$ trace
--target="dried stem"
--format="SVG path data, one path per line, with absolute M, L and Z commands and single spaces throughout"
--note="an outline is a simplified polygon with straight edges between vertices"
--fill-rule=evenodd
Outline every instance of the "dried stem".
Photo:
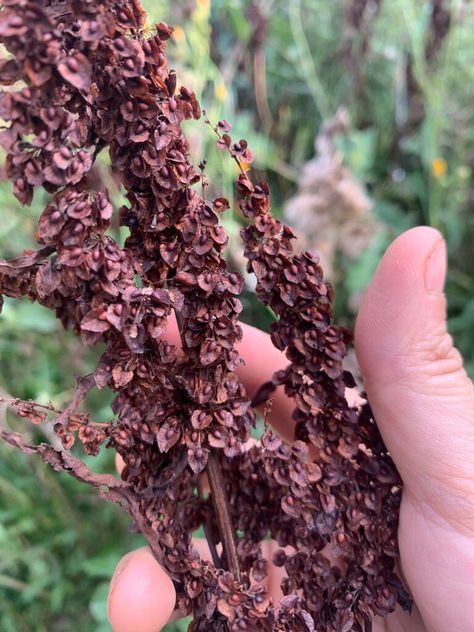
M 226 558 L 229 569 L 239 583 L 241 579 L 239 564 L 229 506 L 219 463 L 215 455 L 211 453 L 208 460 L 207 469 L 211 491 L 211 495 L 217 519 L 223 547 L 223 555 Z
M 211 497 L 217 520 L 223 548 L 223 553 L 222 558 L 227 560 L 228 567 L 238 582 L 240 582 L 241 578 L 240 570 L 228 500 L 225 489 L 219 462 L 215 455 L 211 453 L 209 456 L 206 470 L 208 477 L 211 490 Z M 220 560 L 207 528 L 205 525 L 205 533 L 210 549 L 213 560 L 216 567 L 220 566 Z M 183 320 L 179 312 L 175 310 L 179 333 L 184 346 L 183 333 L 184 325 Z
M 203 525 L 204 533 L 209 546 L 210 551 L 213 562 L 216 568 L 222 568 L 221 560 L 211 535 L 208 523 L 205 519 Z M 204 498 L 202 479 L 202 477 L 198 484 L 198 490 L 200 499 Z

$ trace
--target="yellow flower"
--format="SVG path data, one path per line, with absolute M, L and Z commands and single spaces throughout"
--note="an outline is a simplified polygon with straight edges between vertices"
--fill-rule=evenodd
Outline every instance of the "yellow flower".
M 181 44 L 185 41 L 186 37 L 186 36 L 185 32 L 183 28 L 179 26 L 175 26 L 173 32 L 172 37 L 177 44 Z
M 447 171 L 447 165 L 446 161 L 442 158 L 435 158 L 432 162 L 432 171 L 435 178 L 440 179 L 446 175 Z
M 199 9 L 209 11 L 210 7 L 210 0 L 197 0 L 197 6 Z
M 215 86 L 215 95 L 218 101 L 224 102 L 228 96 L 228 92 L 227 88 L 224 83 L 221 82 Z

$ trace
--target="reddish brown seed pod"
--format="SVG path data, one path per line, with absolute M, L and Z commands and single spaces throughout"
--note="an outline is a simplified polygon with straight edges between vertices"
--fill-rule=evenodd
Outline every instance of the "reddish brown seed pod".
M 1 94 L 2 117 L 8 125 L 0 140 L 7 155 L 6 169 L 19 201 L 30 204 L 34 188 L 43 186 L 53 197 L 38 221 L 39 250 L 0 264 L 0 296 L 27 297 L 47 307 L 88 346 L 101 343 L 105 349 L 93 374 L 79 379 L 72 402 L 62 411 L 44 410 L 33 402 L 16 402 L 17 413 L 40 424 L 48 413 L 57 415 L 55 430 L 65 449 L 57 453 L 51 446 L 30 446 L 18 435 L 0 429 L 0 436 L 27 453 L 37 453 L 56 468 L 100 489 L 102 495 L 127 509 L 161 565 L 172 575 L 177 591 L 177 607 L 193 615 L 191 631 L 265 631 L 364 630 L 368 618 L 393 612 L 397 602 L 408 608 L 411 602 L 395 572 L 396 537 L 401 481 L 387 453 L 367 405 L 358 410 L 349 407 L 343 394 L 351 379 L 341 366 L 351 335 L 332 324 L 333 291 L 324 280 L 317 256 L 292 254 L 293 231 L 271 216 L 269 187 L 264 181 L 254 185 L 246 169 L 254 158 L 245 140 L 233 141 L 227 120 L 216 125 L 217 142 L 241 168 L 237 184 L 242 212 L 249 222 L 242 234 L 249 271 L 257 277 L 257 296 L 278 316 L 272 327 L 272 341 L 287 357 L 289 365 L 259 391 L 252 406 L 236 372 L 241 360 L 235 346 L 243 335 L 239 324 L 243 278 L 228 270 L 223 254 L 228 239 L 218 216 L 231 206 L 226 199 L 204 200 L 193 186 L 206 166 L 193 167 L 180 123 L 201 116 L 196 96 L 185 87 L 176 90 L 177 76 L 168 66 L 165 44 L 173 29 L 161 21 L 150 40 L 142 36 L 146 16 L 138 0 L 67 1 L 43 9 L 40 3 L 4 3 L 0 9 L 0 40 L 14 61 L 3 77 L 8 85 L 13 71 L 27 86 Z M 289 446 L 268 429 L 260 441 L 249 442 L 257 404 L 269 401 L 275 388 L 282 385 L 294 404 L 295 443 Z M 113 171 L 125 189 L 127 202 L 116 218 L 129 233 L 123 248 L 107 233 L 114 211 L 107 191 L 91 187 L 91 172 L 97 153 L 109 149 Z M 97 454 L 104 444 L 121 455 L 126 465 L 121 480 L 94 473 L 68 452 L 77 435 L 87 454 Z M 268 573 L 261 543 L 270 535 L 281 547 L 273 559 L 286 570 L 281 604 L 273 604 L 265 588 L 253 586 Z M 78 419 L 77 409 L 91 388 L 112 389 L 114 420 L 104 425 Z M 205 527 L 214 563 L 201 560 L 191 542 L 196 526 Z M 179 351 L 164 338 L 171 314 L 178 320 L 181 343 Z M 345 558 L 340 567 L 332 564 L 325 551 L 328 546 Z M 206 471 L 211 495 L 204 494 L 200 475 Z

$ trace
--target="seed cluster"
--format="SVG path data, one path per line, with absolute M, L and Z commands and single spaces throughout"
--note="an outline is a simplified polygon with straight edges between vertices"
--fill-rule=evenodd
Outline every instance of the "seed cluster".
M 401 483 L 366 405 L 360 411 L 347 406 L 343 391 L 354 382 L 341 366 L 350 334 L 332 325 L 332 292 L 314 255 L 292 256 L 292 232 L 271 216 L 267 185 L 253 185 L 243 169 L 238 182 L 242 211 L 249 223 L 242 233 L 250 271 L 256 273 L 258 295 L 279 317 L 272 330 L 272 340 L 289 358 L 289 366 L 261 389 L 258 398 L 264 402 L 281 383 L 295 403 L 295 444 L 288 446 L 268 429 L 260 442 L 248 448 L 255 412 L 235 372 L 242 362 L 234 346 L 243 337 L 239 321 L 242 278 L 228 271 L 223 252 L 228 240 L 218 216 L 230 206 L 223 197 L 210 202 L 194 186 L 203 176 L 191 163 L 181 121 L 201 116 L 194 93 L 178 85 L 176 73 L 169 69 L 164 45 L 173 29 L 160 22 L 150 38 L 144 28 L 146 16 L 138 0 L 66 0 L 61 2 L 6 0 L 0 10 L 0 39 L 11 56 L 0 63 L 0 82 L 8 87 L 0 96 L 0 115 L 7 123 L 0 142 L 7 153 L 6 168 L 20 202 L 30 204 L 36 187 L 43 186 L 52 198 L 40 217 L 36 237 L 41 249 L 0 265 L 0 296 L 27 297 L 48 307 L 89 346 L 102 343 L 106 348 L 93 374 L 79 379 L 73 401 L 63 412 L 16 400 L 12 404 L 19 414 L 39 424 L 51 413 L 57 413 L 55 429 L 66 451 L 57 453 L 50 446 L 27 446 L 19 435 L 0 429 L 0 436 L 27 453 L 37 453 L 53 466 L 101 489 L 101 496 L 122 505 L 132 515 L 134 527 L 147 537 L 154 554 L 175 582 L 180 610 L 193 614 L 190 630 L 297 630 L 363 630 L 372 617 L 394 611 L 397 601 L 407 608 L 410 602 L 395 574 L 396 536 Z M 104 443 L 124 457 L 123 482 L 91 472 L 68 452 L 77 436 L 88 454 L 96 454 Z M 282 548 L 274 562 L 286 568 L 282 602 L 276 605 L 260 583 L 269 572 L 260 544 L 270 534 Z M 113 171 L 125 189 L 128 204 L 114 212 L 107 190 L 98 186 L 91 171 L 98 154 L 107 147 Z M 92 387 L 115 390 L 113 422 L 97 424 L 77 410 Z M 218 142 L 241 165 L 253 161 L 246 141 L 232 142 L 225 120 L 217 126 Z M 204 525 L 215 564 L 201 560 L 191 541 L 193 531 Z M 166 342 L 167 321 L 175 314 L 182 339 L 179 349 Z M 130 231 L 122 248 L 108 232 L 112 218 Z M 206 471 L 212 492 L 207 495 L 200 479 Z

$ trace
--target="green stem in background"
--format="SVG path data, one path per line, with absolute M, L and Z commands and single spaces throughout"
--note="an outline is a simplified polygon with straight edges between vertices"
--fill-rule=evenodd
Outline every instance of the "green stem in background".
M 302 19 L 301 0 L 290 0 L 289 5 L 289 12 L 290 24 L 294 40 L 300 60 L 302 73 L 310 91 L 321 119 L 326 119 L 330 116 L 331 112 L 330 104 L 323 86 L 319 80 L 319 73 L 315 66 L 313 54 L 312 54 L 304 28 Z
M 11 577 L 7 575 L 0 574 L 0 585 L 1 587 L 18 591 L 23 592 L 28 589 L 28 584 Z M 45 593 L 40 593 L 43 595 Z
M 452 61 L 452 44 L 457 26 L 460 22 L 460 5 L 453 1 L 450 7 L 452 19 L 450 28 L 436 62 L 436 73 L 426 57 L 426 38 L 430 23 L 432 7 L 429 3 L 419 3 L 415 0 L 400 0 L 398 5 L 409 40 L 415 78 L 420 88 L 423 97 L 425 113 L 421 131 L 421 155 L 425 169 L 427 184 L 427 195 L 425 213 L 425 221 L 435 228 L 443 229 L 441 216 L 447 192 L 433 173 L 433 161 L 443 157 L 442 140 L 448 121 L 443 108 L 449 96 L 448 82 Z

